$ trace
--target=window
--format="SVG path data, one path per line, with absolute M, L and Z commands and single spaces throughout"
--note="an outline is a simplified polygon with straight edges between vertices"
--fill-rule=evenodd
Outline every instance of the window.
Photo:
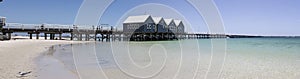
M 139 28 L 140 27 L 139 24 L 128 24 L 127 27 L 127 29 L 134 30 Z
M 152 25 L 150 24 L 146 24 L 146 26 L 148 30 L 152 29 Z

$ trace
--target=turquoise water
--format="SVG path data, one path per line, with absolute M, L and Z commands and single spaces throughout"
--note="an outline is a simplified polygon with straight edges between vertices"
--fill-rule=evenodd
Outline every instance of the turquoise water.
M 163 41 L 141 42 L 103 42 L 68 46 L 72 51 L 74 56 L 75 66 L 70 66 L 70 69 L 77 69 L 77 71 L 82 78 L 86 78 L 93 77 L 98 78 L 121 79 L 147 78 L 162 79 L 169 79 L 173 78 L 180 79 L 189 79 L 193 78 L 198 79 L 209 78 L 217 78 L 234 79 L 232 78 L 245 79 L 296 79 L 300 77 L 300 38 L 238 38 L 236 39 L 193 39 L 173 41 Z M 67 62 L 74 62 L 69 59 Z M 73 57 L 68 55 L 62 55 L 64 56 Z M 96 77 L 95 74 L 99 74 Z
M 281 61 L 299 63 L 300 57 L 300 39 L 298 38 L 254 38 L 250 39 L 234 39 L 228 40 L 228 47 L 227 49 L 229 53 L 230 54 L 238 56 L 241 56 L 245 58 L 247 57 L 250 58 L 254 58 L 264 60 L 277 61 Z
M 252 78 L 283 79 L 295 79 L 299 78 L 299 71 L 298 73 L 300 66 L 300 39 L 298 38 L 253 38 L 249 39 L 232 39 L 228 40 L 228 46 L 227 50 L 228 54 L 227 59 L 225 63 L 224 73 L 227 73 L 227 75 L 223 75 L 228 77 L 228 73 L 232 73 L 230 78 L 236 78 L 234 77 L 243 78 Z

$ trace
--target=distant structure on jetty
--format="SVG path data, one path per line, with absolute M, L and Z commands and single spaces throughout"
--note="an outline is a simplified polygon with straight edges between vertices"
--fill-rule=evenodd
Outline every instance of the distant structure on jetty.
M 137 16 L 129 16 L 123 23 L 123 34 L 124 32 L 125 36 L 130 35 L 130 40 L 135 41 L 140 41 L 159 40 L 172 40 L 182 38 L 184 34 L 184 27 L 185 27 L 182 21 L 180 20 L 169 19 L 165 19 L 162 17 L 153 17 L 150 15 L 139 15 Z
M 89 25 L 71 25 L 49 24 L 32 24 L 10 23 L 6 23 L 6 18 L 4 17 L 3 16 L 0 20 L 0 31 L 10 39 L 11 39 L 11 35 L 14 33 L 26 33 L 29 35 L 29 39 L 33 39 L 33 34 L 38 40 L 40 36 L 44 36 L 45 40 L 49 39 L 48 36 L 50 37 L 50 40 L 62 40 L 63 38 L 62 34 L 66 34 L 69 35 L 65 38 L 70 38 L 70 40 L 76 40 L 80 41 L 84 40 L 87 41 L 91 40 L 102 41 L 113 41 L 117 40 L 122 41 L 146 41 L 167 40 L 171 40 L 190 39 L 213 38 L 227 38 L 228 36 L 229 35 L 221 34 L 214 34 L 192 33 L 186 33 L 185 30 L 185 26 L 183 22 L 184 21 L 173 19 L 166 19 L 162 17 L 153 17 L 150 15 L 140 15 L 136 16 L 129 16 L 123 23 L 123 30 L 117 30 L 119 29 L 113 27 L 106 24 L 98 25 L 99 26 Z

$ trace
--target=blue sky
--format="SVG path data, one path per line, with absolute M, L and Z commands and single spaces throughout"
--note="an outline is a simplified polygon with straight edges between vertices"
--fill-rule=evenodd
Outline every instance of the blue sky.
M 232 34 L 243 34 L 266 35 L 296 35 L 300 36 L 300 0 L 214 0 L 220 12 L 224 22 L 226 32 Z M 0 4 L 0 16 L 7 17 L 7 22 L 12 23 L 32 23 L 37 24 L 42 23 L 69 24 L 73 24 L 77 13 L 80 6 L 83 1 L 81 0 L 4 0 L 4 2 Z M 191 25 L 193 30 L 198 32 L 202 32 L 204 33 L 208 32 L 207 27 L 201 17 L 196 11 L 187 1 L 183 0 L 117 0 L 112 3 L 102 17 L 100 23 L 115 25 L 118 20 L 122 17 L 122 15 L 132 8 L 142 4 L 151 3 L 157 3 L 165 5 L 171 7 L 175 9 L 183 15 Z

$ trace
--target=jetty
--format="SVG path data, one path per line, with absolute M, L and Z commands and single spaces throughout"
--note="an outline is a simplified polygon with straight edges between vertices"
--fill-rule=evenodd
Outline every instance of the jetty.
M 193 33 L 189 33 L 185 32 L 184 22 L 180 20 L 170 18 L 166 19 L 162 17 L 153 17 L 150 15 L 138 15 L 134 16 L 128 16 L 126 20 L 123 23 L 123 29 L 119 30 L 115 27 L 107 25 L 109 24 L 91 25 L 77 25 L 47 24 L 34 24 L 12 23 L 6 23 L 6 18 L 1 16 L 0 21 L 0 33 L 4 34 L 9 39 L 11 39 L 13 33 L 17 33 L 28 34 L 30 40 L 34 38 L 39 40 L 42 35 L 45 40 L 63 40 L 63 37 L 71 40 L 86 41 L 92 40 L 99 41 L 113 41 L 117 40 L 124 41 L 146 41 L 169 40 L 192 39 L 196 39 L 205 38 L 203 39 L 212 38 L 227 38 L 229 35 L 221 34 L 213 34 Z
M 115 28 L 111 26 L 100 25 L 96 26 L 85 26 L 69 25 L 49 24 L 31 24 L 11 23 L 6 23 L 5 26 L 1 26 L 0 31 L 1 29 L 2 34 L 7 36 L 10 40 L 13 33 L 23 33 L 28 34 L 30 40 L 31 39 L 35 39 L 32 37 L 36 37 L 34 38 L 39 40 L 42 35 L 46 40 L 62 40 L 63 34 L 66 34 L 70 40 L 87 41 L 91 40 L 102 41 L 107 40 L 105 41 L 124 40 L 139 41 L 143 41 L 168 40 L 189 39 L 194 39 L 221 38 L 227 38 L 228 36 L 224 34 L 210 34 L 190 33 L 179 33 L 181 34 L 175 33 L 133 33 L 129 34 Z M 47 38 L 50 37 L 50 39 Z

